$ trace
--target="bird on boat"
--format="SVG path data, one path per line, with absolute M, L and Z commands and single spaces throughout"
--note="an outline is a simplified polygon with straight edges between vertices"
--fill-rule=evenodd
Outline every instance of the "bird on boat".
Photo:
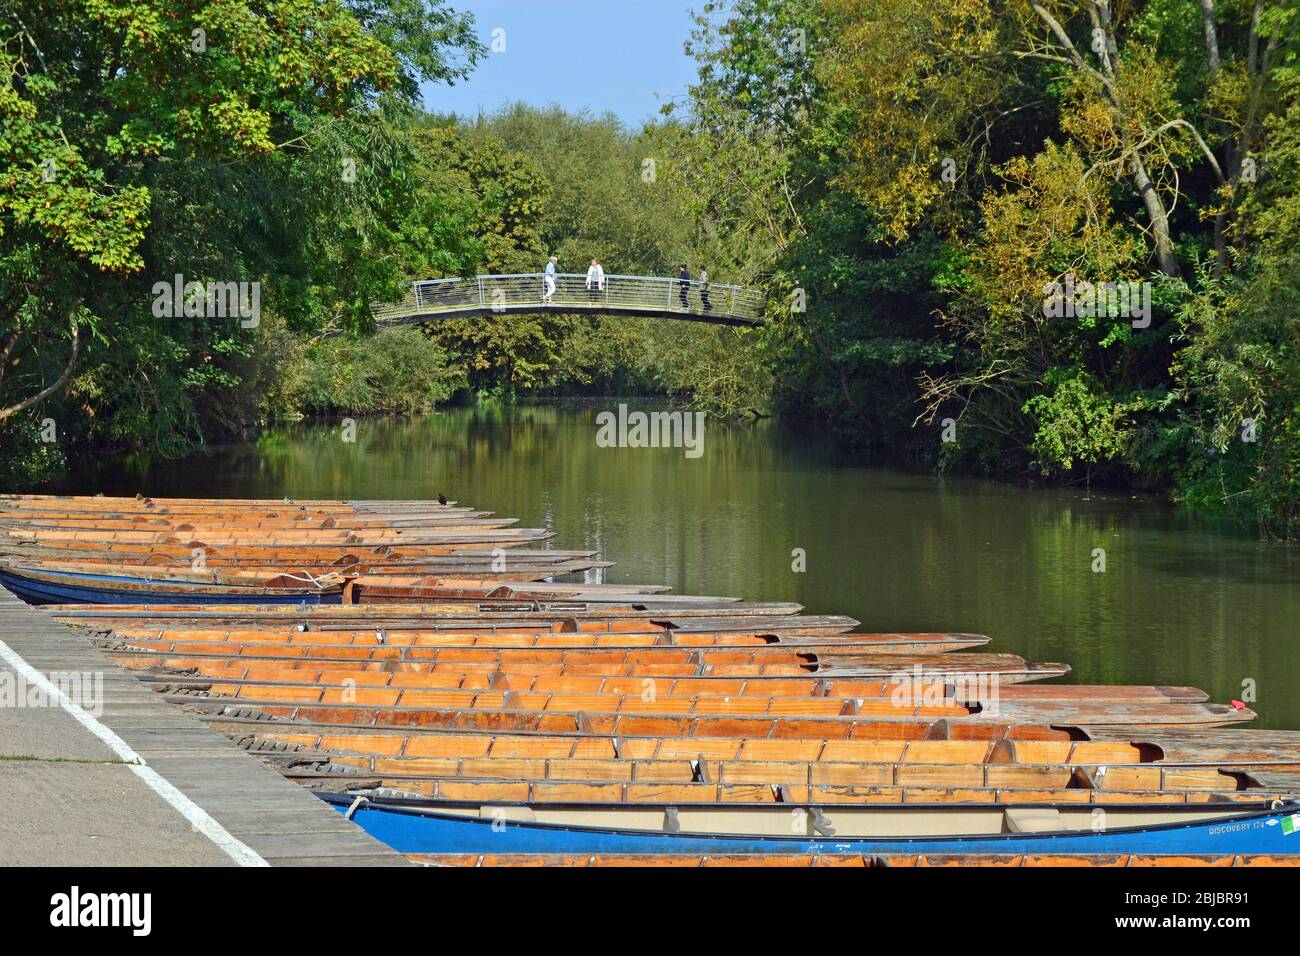
M 438 494 L 437 499 L 440 505 L 447 505 L 447 499 L 444 494 L 440 493 Z

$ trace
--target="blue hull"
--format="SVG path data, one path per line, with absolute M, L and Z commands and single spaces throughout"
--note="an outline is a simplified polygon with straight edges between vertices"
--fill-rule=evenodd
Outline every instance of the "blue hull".
M 1227 819 L 1123 828 L 1099 832 L 1047 834 L 1007 834 L 967 837 L 855 838 L 840 840 L 821 838 L 715 835 L 689 835 L 498 821 L 457 816 L 422 809 L 366 804 L 357 809 L 351 818 L 368 833 L 402 853 L 483 854 L 671 854 L 694 855 L 737 854 L 840 854 L 865 855 L 960 854 L 1127 854 L 1300 855 L 1300 805 Z M 340 812 L 347 813 L 353 798 L 346 795 L 319 794 Z M 1292 817 L 1296 826 L 1283 827 L 1283 819 Z
M 0 583 L 16 596 L 31 604 L 64 604 L 85 603 L 108 604 L 246 604 L 264 605 L 301 604 L 341 604 L 341 591 L 316 594 L 287 593 L 283 594 L 242 594 L 236 589 L 224 592 L 196 592 L 189 594 L 179 590 L 155 591 L 144 589 L 125 590 L 98 586 L 93 582 L 140 582 L 134 577 L 61 572 L 64 581 L 59 583 L 29 578 L 0 570 Z M 182 581 L 173 586 L 186 587 Z

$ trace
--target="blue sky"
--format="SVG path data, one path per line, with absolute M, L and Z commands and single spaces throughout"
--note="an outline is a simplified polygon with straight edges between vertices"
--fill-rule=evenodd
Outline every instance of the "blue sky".
M 691 31 L 690 9 L 700 5 L 692 0 L 448 0 L 451 8 L 474 13 L 479 39 L 490 48 L 495 28 L 504 30 L 505 51 L 489 53 L 468 79 L 453 86 L 427 84 L 423 91 L 427 110 L 472 117 L 480 111 L 490 113 L 519 100 L 542 107 L 556 103 L 571 111 L 611 112 L 633 128 L 656 113 L 666 98 L 682 98 L 695 75 L 695 64 L 685 56 L 682 46 Z

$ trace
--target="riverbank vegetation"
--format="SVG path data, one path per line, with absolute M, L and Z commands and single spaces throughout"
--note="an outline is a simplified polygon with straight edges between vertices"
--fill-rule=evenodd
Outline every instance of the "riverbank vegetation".
M 701 69 L 689 96 L 643 127 L 522 105 L 488 117 L 442 117 L 419 85 L 460 79 L 484 56 L 469 16 L 424 0 L 329 6 L 290 0 L 271 13 L 239 2 L 196 16 L 160 0 L 105 5 L 14 0 L 0 17 L 0 438 L 5 482 L 28 482 L 104 452 L 141 449 L 168 456 L 305 414 L 414 413 L 460 396 L 657 395 L 726 415 L 772 413 L 822 426 L 880 459 L 1047 481 L 1113 483 L 1165 491 L 1197 507 L 1236 512 L 1272 537 L 1300 535 L 1300 0 L 1159 0 L 1130 4 L 962 0 L 746 0 L 702 4 L 689 46 Z M 367 303 L 396 296 L 405 278 L 539 271 L 550 254 L 573 273 L 598 256 L 611 274 L 674 275 L 680 262 L 706 266 L 715 281 L 765 285 L 774 322 L 761 330 L 582 316 L 506 316 L 375 333 Z M 154 283 L 184 280 L 260 283 L 258 321 L 159 315 Z M 1122 316 L 1076 290 L 1126 289 Z

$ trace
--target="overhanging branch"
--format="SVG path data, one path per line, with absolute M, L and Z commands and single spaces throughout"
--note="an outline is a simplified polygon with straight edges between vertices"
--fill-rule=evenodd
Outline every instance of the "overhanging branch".
M 79 356 L 79 332 L 78 325 L 74 322 L 71 327 L 71 335 L 72 347 L 68 361 L 58 379 L 53 383 L 34 395 L 20 402 L 5 408 L 0 408 L 0 422 L 29 408 L 62 389 L 70 378 Z

